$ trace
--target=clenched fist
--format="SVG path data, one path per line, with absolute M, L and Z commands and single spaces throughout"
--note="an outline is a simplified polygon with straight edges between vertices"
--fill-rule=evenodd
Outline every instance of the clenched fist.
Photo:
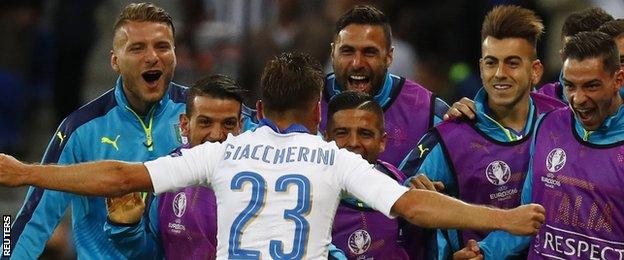
M 512 209 L 508 210 L 504 216 L 504 219 L 501 219 L 499 223 L 504 223 L 502 229 L 511 233 L 515 235 L 520 235 L 524 236 L 529 235 L 533 235 L 537 234 L 545 220 L 545 208 L 538 204 L 528 204 Z
M 22 163 L 13 157 L 9 155 L 3 154 L 0 153 L 0 185 L 15 187 L 16 186 L 20 186 L 26 184 L 25 180 L 27 175 L 26 171 L 27 165 Z
M 106 199 L 108 214 L 109 219 L 114 223 L 125 224 L 134 224 L 139 222 L 141 218 L 145 208 L 145 204 L 139 192 L 135 192 L 120 197 L 110 198 Z

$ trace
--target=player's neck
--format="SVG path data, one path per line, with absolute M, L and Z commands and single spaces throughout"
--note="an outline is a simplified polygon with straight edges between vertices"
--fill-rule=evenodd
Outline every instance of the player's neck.
M 528 99 L 525 101 L 520 101 L 516 104 L 509 106 L 498 106 L 490 104 L 491 116 L 499 123 L 503 126 L 512 129 L 517 132 L 522 132 L 526 125 L 527 121 L 529 117 L 529 112 L 530 108 Z
M 311 134 L 315 134 L 318 130 L 318 123 L 308 122 L 310 120 L 305 120 L 301 115 L 297 116 L 291 115 L 283 115 L 278 117 L 274 116 L 268 116 L 266 117 L 278 127 L 281 132 L 294 124 L 299 124 L 304 126 Z

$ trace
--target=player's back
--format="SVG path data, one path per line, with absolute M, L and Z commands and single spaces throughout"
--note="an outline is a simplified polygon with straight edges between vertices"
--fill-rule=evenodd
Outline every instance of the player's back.
M 307 134 L 297 133 L 280 134 L 267 127 L 261 127 L 253 133 L 247 132 L 235 138 L 230 138 L 225 142 L 224 159 L 215 169 L 212 186 L 218 199 L 218 204 L 223 210 L 218 210 L 218 257 L 239 256 L 259 253 L 245 248 L 264 248 L 259 254 L 263 258 L 278 258 L 278 255 L 289 254 L 294 257 L 300 256 L 308 258 L 327 257 L 322 255 L 310 255 L 311 253 L 326 252 L 326 247 L 331 241 L 329 236 L 331 225 L 339 200 L 341 189 L 338 183 L 335 165 L 339 151 L 335 144 L 322 141 L 321 137 Z M 229 232 L 220 232 L 225 228 Z
M 238 136 L 230 136 L 224 143 L 205 143 L 188 150 L 182 150 L 181 157 L 165 157 L 146 163 L 155 191 L 159 193 L 201 183 L 209 184 L 214 190 L 217 201 L 217 258 L 262 258 L 315 259 L 327 257 L 327 248 L 331 240 L 331 227 L 341 193 L 346 192 L 389 217 L 393 204 L 408 190 L 392 179 L 380 173 L 359 155 L 338 148 L 333 142 L 327 143 L 318 136 L 308 134 L 304 126 L 296 124 L 281 132 L 266 118 L 254 132 L 246 132 Z M 178 200 L 178 208 L 185 208 L 186 201 Z

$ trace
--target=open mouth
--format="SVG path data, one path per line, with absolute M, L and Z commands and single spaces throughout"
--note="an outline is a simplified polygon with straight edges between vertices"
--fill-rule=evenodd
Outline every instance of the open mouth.
M 349 84 L 357 90 L 366 90 L 366 89 L 370 82 L 370 78 L 368 76 L 360 75 L 352 75 L 348 77 L 348 80 Z
M 587 121 L 591 120 L 595 110 L 593 109 L 578 109 L 577 107 L 576 112 L 579 118 L 583 121 Z
M 161 77 L 163 73 L 161 71 L 153 70 L 149 70 L 151 71 L 147 71 L 141 74 L 144 80 L 148 83 L 152 83 L 156 81 Z

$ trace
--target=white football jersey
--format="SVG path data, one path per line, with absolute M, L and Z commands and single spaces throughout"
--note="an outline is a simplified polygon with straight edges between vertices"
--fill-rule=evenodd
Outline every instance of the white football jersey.
M 307 134 L 301 130 L 288 133 L 279 133 L 269 126 L 261 126 L 253 132 L 249 131 L 235 137 L 230 135 L 224 143 L 206 143 L 184 151 L 180 157 L 163 157 L 145 164 L 148 169 L 156 194 L 193 185 L 208 185 L 214 190 L 217 200 L 218 235 L 217 258 L 304 259 L 327 258 L 328 246 L 331 241 L 331 227 L 341 194 L 347 192 L 389 217 L 391 208 L 395 202 L 407 189 L 385 175 L 378 172 L 359 155 L 337 147 L 334 142 L 326 142 L 319 136 Z

